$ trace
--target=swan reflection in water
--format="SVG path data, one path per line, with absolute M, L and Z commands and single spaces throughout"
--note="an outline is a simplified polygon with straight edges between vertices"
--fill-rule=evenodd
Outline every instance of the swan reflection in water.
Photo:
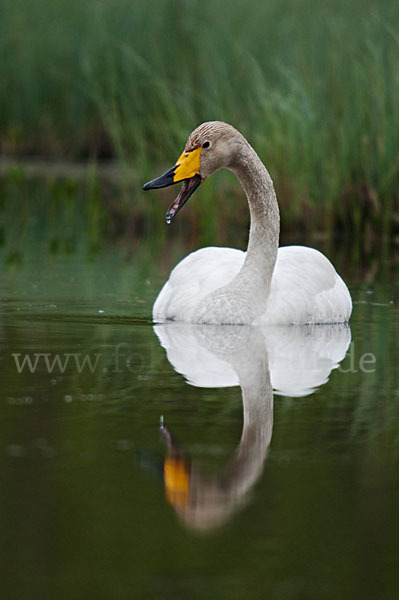
M 261 474 L 271 441 L 273 425 L 273 393 L 293 397 L 307 396 L 327 381 L 331 372 L 345 356 L 351 339 L 349 325 L 298 326 L 260 329 L 250 326 L 206 326 L 175 323 L 155 325 L 154 330 L 167 354 L 167 358 L 176 371 L 184 376 L 189 384 L 200 387 L 223 387 L 240 385 L 242 394 L 243 408 L 243 428 L 240 442 L 234 454 L 223 471 L 215 475 L 207 474 L 188 458 L 165 426 L 161 425 L 161 431 L 168 450 L 164 463 L 164 480 L 166 497 L 187 527 L 199 531 L 211 531 L 224 523 L 236 508 L 242 505 Z

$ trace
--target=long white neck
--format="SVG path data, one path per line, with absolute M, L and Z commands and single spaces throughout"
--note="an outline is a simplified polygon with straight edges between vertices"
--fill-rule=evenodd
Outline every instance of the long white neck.
M 250 211 L 251 222 L 248 246 L 244 264 L 239 273 L 232 282 L 212 293 L 201 302 L 197 310 L 196 322 L 210 323 L 245 324 L 251 324 L 265 312 L 270 289 L 271 280 L 277 256 L 279 240 L 279 226 L 280 222 L 278 206 L 272 180 L 266 168 L 252 147 L 242 138 L 230 167 L 239 180 L 246 194 Z
M 246 142 L 243 146 L 236 163 L 232 169 L 239 180 L 246 194 L 249 206 L 251 221 L 249 239 L 245 262 L 240 272 L 232 284 L 252 288 L 252 292 L 261 296 L 264 304 L 269 294 L 272 275 L 277 256 L 279 240 L 279 227 L 280 223 L 279 210 L 272 180 L 266 168 L 252 147 Z

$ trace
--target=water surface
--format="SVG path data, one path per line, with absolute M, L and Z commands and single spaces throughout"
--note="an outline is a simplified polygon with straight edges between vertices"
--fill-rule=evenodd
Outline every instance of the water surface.
M 3 592 L 6 598 L 232 598 L 315 599 L 396 598 L 399 592 L 398 377 L 398 315 L 395 268 L 388 253 L 369 256 L 358 269 L 360 258 L 328 241 L 329 251 L 351 287 L 355 303 L 349 339 L 338 341 L 338 351 L 326 350 L 327 340 L 318 341 L 317 358 L 307 363 L 304 342 L 293 346 L 290 334 L 276 334 L 273 343 L 252 333 L 233 339 L 227 352 L 218 333 L 210 340 L 196 334 L 196 343 L 169 333 L 176 352 L 164 351 L 166 330 L 155 332 L 151 322 L 151 305 L 170 265 L 194 247 L 167 240 L 164 247 L 148 238 L 131 246 L 111 240 L 93 249 L 86 237 L 68 246 L 68 236 L 34 222 L 20 234 L 5 235 L 0 257 L 2 263 L 0 308 L 2 387 L 0 400 L 1 512 L 1 555 Z M 243 394 L 254 411 L 248 416 L 250 427 L 243 434 Z M 291 384 L 297 354 L 298 371 L 310 385 Z M 279 393 L 273 396 L 271 386 L 279 368 Z M 198 367 L 194 374 L 185 372 L 185 364 Z

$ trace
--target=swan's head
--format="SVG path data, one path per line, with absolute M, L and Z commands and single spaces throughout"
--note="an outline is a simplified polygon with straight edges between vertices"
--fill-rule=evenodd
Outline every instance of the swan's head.
M 242 145 L 246 143 L 242 135 L 232 126 L 220 121 L 204 122 L 190 134 L 183 152 L 173 167 L 162 175 L 144 185 L 142 189 L 147 190 L 166 187 L 182 181 L 183 185 L 176 199 L 166 213 L 166 218 L 169 223 L 207 176 L 222 168 L 232 168 Z

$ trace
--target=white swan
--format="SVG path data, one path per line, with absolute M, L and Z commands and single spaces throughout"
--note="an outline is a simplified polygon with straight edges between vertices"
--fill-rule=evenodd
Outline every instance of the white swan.
M 278 247 L 279 237 L 279 210 L 271 177 L 253 148 L 235 128 L 223 122 L 215 121 L 204 123 L 194 130 L 189 137 L 184 151 L 174 167 L 158 178 L 143 185 L 144 190 L 165 187 L 183 180 L 182 189 L 166 214 L 166 218 L 169 223 L 203 180 L 218 169 L 226 168 L 235 173 L 245 191 L 250 209 L 251 223 L 247 253 L 236 249 L 210 247 L 199 250 L 189 255 L 174 268 L 154 303 L 153 318 L 158 322 L 169 320 L 208 324 L 307 324 L 348 322 L 353 306 L 348 289 L 327 258 L 315 249 L 299 246 Z

